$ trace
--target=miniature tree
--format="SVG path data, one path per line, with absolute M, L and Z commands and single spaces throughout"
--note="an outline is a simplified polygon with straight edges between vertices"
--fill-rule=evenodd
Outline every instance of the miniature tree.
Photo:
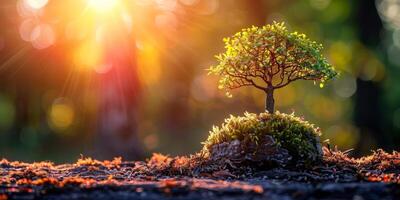
M 303 34 L 288 31 L 283 23 L 274 22 L 272 25 L 268 25 L 261 27 L 255 27 L 244 29 L 231 37 L 224 38 L 226 52 L 216 56 L 219 65 L 209 67 L 209 74 L 220 75 L 219 88 L 222 89 L 231 90 L 245 86 L 252 86 L 265 92 L 266 93 L 265 108 L 269 113 L 274 113 L 274 90 L 287 86 L 290 83 L 297 80 L 312 80 L 320 83 L 320 87 L 323 87 L 324 82 L 334 77 L 338 74 L 322 55 L 322 45 L 310 40 Z M 231 96 L 228 90 L 226 95 Z

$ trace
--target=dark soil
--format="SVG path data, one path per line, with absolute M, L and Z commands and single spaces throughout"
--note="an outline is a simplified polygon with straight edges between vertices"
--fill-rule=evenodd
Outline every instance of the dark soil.
M 324 156 L 321 162 L 312 166 L 293 165 L 281 167 L 254 166 L 250 165 L 240 166 L 228 160 L 221 162 L 204 159 L 199 155 L 193 155 L 189 157 L 170 157 L 156 154 L 146 162 L 139 161 L 135 162 L 123 161 L 119 158 L 109 161 L 99 161 L 88 158 L 82 158 L 73 164 L 55 165 L 49 162 L 33 163 L 10 162 L 3 159 L 0 163 L 0 200 L 11 199 L 290 199 L 400 199 L 400 153 L 394 152 L 389 154 L 381 150 L 375 151 L 372 155 L 358 159 L 351 158 L 345 153 L 324 148 Z

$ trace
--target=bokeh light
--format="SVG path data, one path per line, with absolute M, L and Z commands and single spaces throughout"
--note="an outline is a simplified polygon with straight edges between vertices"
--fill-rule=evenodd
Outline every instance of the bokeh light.
M 382 19 L 391 25 L 391 26 L 400 27 L 400 2 L 396 0 L 376 0 L 377 8 L 380 15 Z
M 35 9 L 39 9 L 44 7 L 48 2 L 48 0 L 23 0 L 27 3 L 26 4 Z
M 159 144 L 159 140 L 158 136 L 154 134 L 149 134 L 151 135 L 147 135 L 144 139 L 144 143 L 147 149 L 152 150 L 154 150 Z
M 47 1 L 40 0 L 34 1 L 36 0 L 17 0 L 17 4 L 16 5 L 18 14 L 22 17 L 37 17 L 41 15 L 42 15 L 43 12 L 41 8 L 42 8 L 47 4 Z M 45 1 L 46 3 L 44 3 Z
M 91 8 L 95 9 L 97 11 L 103 12 L 112 10 L 117 4 L 118 0 L 89 0 L 88 2 L 88 6 Z
M 49 47 L 55 43 L 56 37 L 55 33 L 53 29 L 50 25 L 46 24 L 40 24 L 36 26 L 35 27 L 31 34 L 31 39 L 30 37 L 33 47 L 35 47 L 37 49 L 44 49 Z
M 75 119 L 75 109 L 72 104 L 67 99 L 63 98 L 59 98 L 54 101 L 54 102 L 52 106 L 50 107 L 48 116 L 49 120 L 49 124 L 53 129 L 57 131 L 61 131 L 65 130 L 70 127 L 73 123 Z
M 28 42 L 30 42 L 36 39 L 37 38 L 34 38 L 39 36 L 39 34 L 33 34 L 34 29 L 38 26 L 38 22 L 32 19 L 25 19 L 21 24 L 19 29 L 20 35 L 22 39 Z
M 344 73 L 345 74 L 341 74 L 341 78 L 334 81 L 333 85 L 334 87 L 335 93 L 339 96 L 343 98 L 348 98 L 352 96 L 356 91 L 357 89 L 357 85 L 356 80 L 352 75 Z

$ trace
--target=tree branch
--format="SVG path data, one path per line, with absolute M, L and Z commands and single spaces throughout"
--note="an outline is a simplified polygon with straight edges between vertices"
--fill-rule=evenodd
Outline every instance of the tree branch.
M 247 84 L 250 84 L 255 87 L 261 90 L 265 91 L 266 88 L 263 87 L 255 83 L 254 80 L 245 76 L 236 75 L 231 73 L 229 73 L 226 69 L 226 72 L 229 76 L 243 80 L 245 80 L 249 83 Z

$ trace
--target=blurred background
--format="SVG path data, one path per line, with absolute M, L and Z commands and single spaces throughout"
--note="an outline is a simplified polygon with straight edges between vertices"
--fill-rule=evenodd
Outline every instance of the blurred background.
M 306 81 L 298 81 L 276 92 L 277 109 L 283 112 L 294 112 L 322 128 L 323 140 L 328 138 L 342 150 L 354 148 L 353 156 L 367 155 L 373 149 L 400 150 L 400 0 L 392 0 L 175 0 L 1 0 L 0 7 L 0 156 L 13 160 L 33 161 L 46 160 L 57 162 L 75 161 L 81 154 L 99 159 L 109 159 L 115 156 L 122 156 L 126 159 L 143 159 L 155 152 L 173 155 L 193 153 L 201 149 L 201 141 L 205 140 L 213 124 L 220 125 L 229 114 L 241 115 L 246 111 L 259 113 L 263 111 L 264 94 L 252 88 L 244 88 L 233 92 L 234 98 L 227 98 L 223 91 L 217 90 L 217 77 L 207 76 L 206 68 L 215 63 L 214 55 L 223 51 L 223 38 L 252 25 L 260 26 L 273 21 L 285 21 L 290 30 L 302 32 L 324 45 L 326 58 L 341 71 L 341 76 L 322 89 Z

